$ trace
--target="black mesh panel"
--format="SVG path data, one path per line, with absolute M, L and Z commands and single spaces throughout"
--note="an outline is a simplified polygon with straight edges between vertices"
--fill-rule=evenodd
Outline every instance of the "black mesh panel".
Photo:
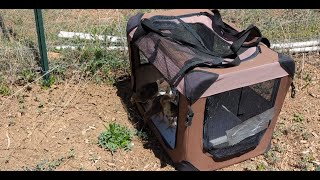
M 229 91 L 221 93 L 208 97 L 206 103 L 204 123 L 204 146 L 205 150 L 212 154 L 213 158 L 217 160 L 223 160 L 235 157 L 254 149 L 259 143 L 265 131 L 262 126 L 266 125 L 266 129 L 274 114 L 274 109 L 273 109 L 276 93 L 277 93 L 280 80 L 276 79 Z M 235 133 L 234 139 L 230 139 L 232 136 L 226 132 L 239 132 L 238 134 L 242 136 L 237 142 L 236 144 L 232 144 L 237 138 L 237 134 Z M 263 129 L 258 131 L 256 131 L 253 136 L 251 132 L 258 128 Z M 256 122 L 257 126 L 242 125 L 246 123 L 251 125 Z

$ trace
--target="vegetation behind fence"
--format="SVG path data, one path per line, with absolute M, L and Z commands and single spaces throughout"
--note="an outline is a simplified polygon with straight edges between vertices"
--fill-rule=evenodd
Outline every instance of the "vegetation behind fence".
M 43 15 L 49 62 L 49 67 L 52 71 L 53 78 L 51 83 L 59 83 L 66 79 L 72 79 L 76 81 L 83 78 L 93 77 L 92 79 L 98 83 L 105 82 L 112 83 L 115 78 L 128 73 L 129 69 L 127 50 L 123 49 L 127 46 L 125 33 L 126 23 L 131 16 L 139 12 L 149 12 L 158 10 L 138 10 L 124 10 L 118 9 L 100 10 L 79 10 L 47 9 L 42 11 Z M 32 9 L 20 9 L 18 10 L 11 9 L 7 10 L 0 10 L 0 14 L 7 33 L 0 33 L 0 68 L 1 84 L 7 84 L 7 86 L 19 85 L 23 85 L 34 80 L 40 75 L 38 46 L 34 13 Z M 249 10 L 239 9 L 221 10 L 222 18 L 227 21 L 233 23 L 238 27 L 242 29 L 246 28 L 249 24 L 255 24 L 272 43 L 301 42 L 313 40 L 320 41 L 320 30 L 319 26 L 320 14 L 320 10 L 290 10 L 276 9 L 278 10 L 267 9 Z M 113 36 L 120 37 L 115 44 L 108 36 Z M 70 33 L 86 33 L 79 36 L 70 37 Z

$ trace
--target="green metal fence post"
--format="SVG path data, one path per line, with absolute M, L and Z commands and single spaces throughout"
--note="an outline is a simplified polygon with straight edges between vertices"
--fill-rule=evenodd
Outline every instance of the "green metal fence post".
M 37 33 L 38 41 L 40 56 L 41 57 L 40 60 L 42 68 L 42 71 L 43 73 L 47 73 L 49 69 L 48 65 L 48 61 L 46 45 L 44 29 L 43 22 L 42 14 L 41 9 L 34 9 L 35 18 L 36 24 Z M 44 77 L 47 82 L 49 79 L 49 73 L 44 76 Z

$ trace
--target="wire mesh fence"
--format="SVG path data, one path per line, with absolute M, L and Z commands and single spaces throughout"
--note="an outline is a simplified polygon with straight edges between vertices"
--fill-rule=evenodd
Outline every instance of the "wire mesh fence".
M 126 65 L 128 66 L 126 47 L 127 47 L 125 32 L 126 23 L 129 17 L 139 12 L 148 12 L 156 10 L 118 10 L 114 9 L 104 10 L 89 9 L 83 10 L 74 9 L 70 10 L 58 9 L 45 9 L 43 13 L 46 38 L 50 68 L 58 63 L 60 67 L 55 73 L 61 73 L 68 66 L 73 66 L 75 69 L 81 67 L 90 71 L 95 71 L 97 67 L 101 66 L 105 63 L 109 64 L 108 66 L 104 65 L 105 73 L 110 74 L 110 69 L 114 66 L 122 68 L 127 73 Z M 319 29 L 320 10 L 312 9 L 313 10 L 270 9 L 266 10 L 262 9 L 257 10 L 231 9 L 226 10 L 222 9 L 221 12 L 223 19 L 234 24 L 241 29 L 245 28 L 250 24 L 254 24 L 262 31 L 263 35 L 270 39 L 273 48 L 291 53 L 300 52 L 319 52 L 320 28 Z M 28 81 L 28 77 L 20 77 L 21 74 L 33 77 L 32 72 L 39 72 L 39 58 L 35 22 L 33 10 L 29 9 L 26 10 L 22 9 L 16 10 L 12 9 L 6 10 L 2 9 L 0 12 L 4 26 L 2 29 L 3 33 L 0 37 L 0 65 L 1 73 L 9 75 L 8 80 L 11 83 L 21 80 Z M 294 42 L 303 42 L 299 44 L 291 44 Z M 284 45 L 279 43 L 289 43 Z M 94 63 L 89 60 L 93 59 Z

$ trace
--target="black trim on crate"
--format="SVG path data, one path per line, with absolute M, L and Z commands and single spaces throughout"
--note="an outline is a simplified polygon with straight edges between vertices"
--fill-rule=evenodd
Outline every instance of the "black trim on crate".
M 174 163 L 176 164 L 174 165 L 176 169 L 176 170 L 181 171 L 199 171 L 199 169 L 198 169 L 191 164 L 190 162 L 186 161 L 182 161 L 178 163 Z

